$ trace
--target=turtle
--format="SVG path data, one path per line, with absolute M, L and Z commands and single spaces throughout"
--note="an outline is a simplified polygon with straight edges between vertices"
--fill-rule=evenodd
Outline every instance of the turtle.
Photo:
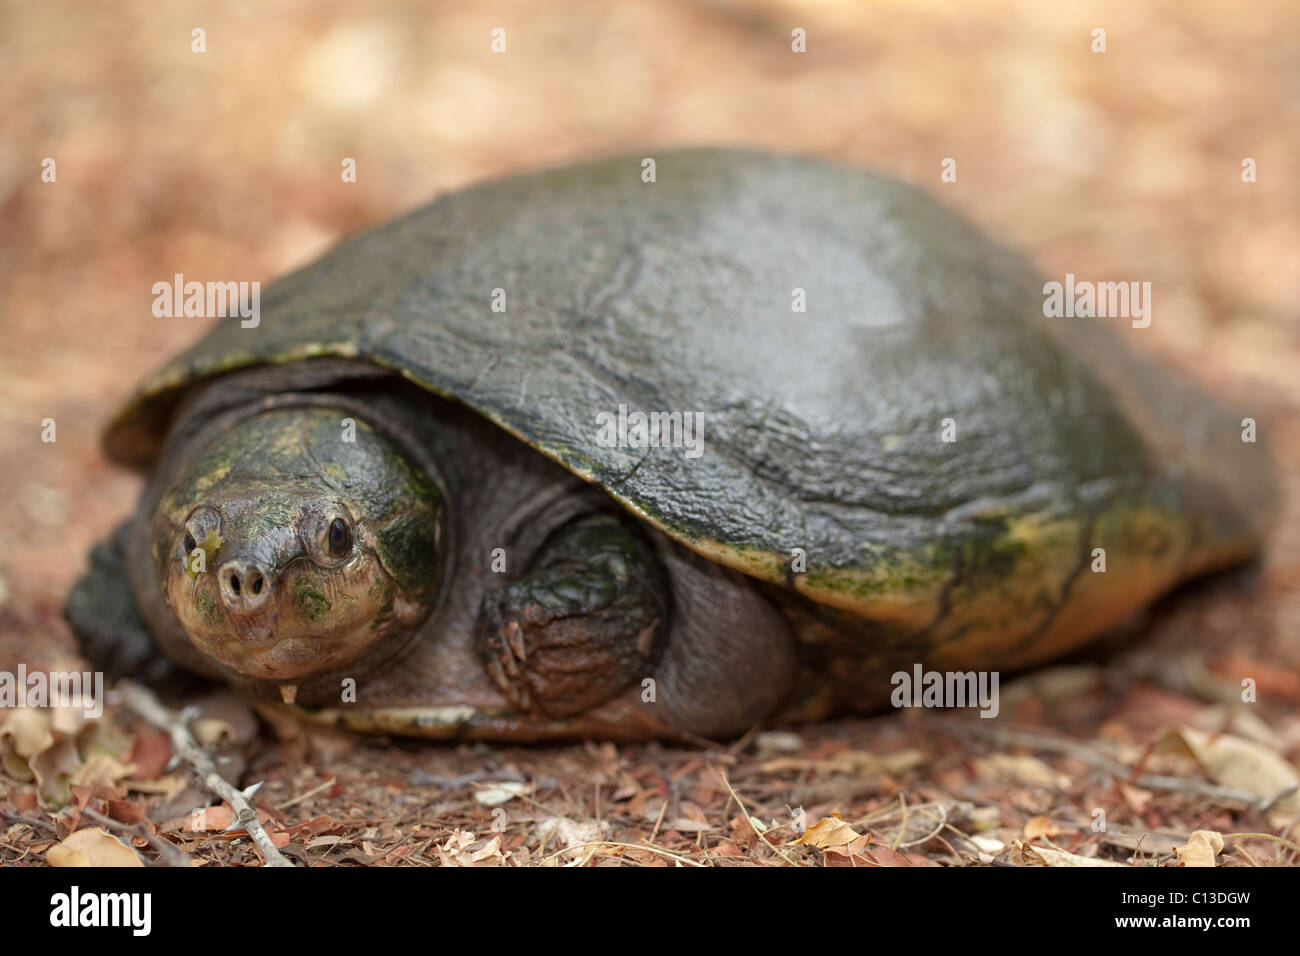
M 1118 626 L 1180 582 L 1251 559 L 1267 533 L 1276 490 L 1263 443 L 1243 440 L 1246 412 L 1123 341 L 1140 323 L 1048 315 L 1043 277 L 1031 262 L 911 184 L 829 160 L 739 148 L 690 148 L 649 156 L 603 158 L 474 185 L 355 238 L 267 287 L 254 320 L 229 317 L 142 383 L 104 433 L 108 457 L 147 476 L 135 514 L 95 549 L 65 608 L 87 656 L 108 671 L 164 685 L 195 673 L 314 722 L 378 734 L 490 740 L 710 738 L 896 705 L 901 674 L 998 675 L 1061 655 Z

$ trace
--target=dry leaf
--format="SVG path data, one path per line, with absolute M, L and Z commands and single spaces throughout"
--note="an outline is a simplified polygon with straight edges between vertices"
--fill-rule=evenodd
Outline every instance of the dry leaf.
M 517 797 L 530 794 L 533 786 L 527 782 L 503 781 L 493 783 L 488 788 L 475 792 L 474 797 L 476 801 L 488 806 L 495 806 L 509 802 Z
M 1284 749 L 1279 733 L 1271 727 L 1252 710 L 1224 705 L 1217 705 L 1206 708 L 1198 714 L 1192 725 L 1195 729 L 1210 733 L 1227 732 L 1250 739 L 1276 750 Z
M 125 764 L 108 754 L 97 752 L 74 771 L 70 779 L 71 784 L 76 785 L 114 789 L 118 783 L 131 775 L 135 768 L 130 764 Z
M 1216 783 L 1252 794 L 1262 799 L 1269 799 L 1300 782 L 1300 773 L 1278 753 L 1267 746 L 1245 738 L 1228 734 L 1213 735 L 1186 727 L 1174 727 L 1166 730 L 1158 740 L 1156 750 L 1181 752 L 1190 756 L 1202 766 Z M 1271 826 L 1279 828 L 1287 825 L 1300 814 L 1300 791 L 1293 791 L 1268 809 L 1267 818 Z
M 86 708 L 81 706 L 53 706 L 49 708 L 50 725 L 52 730 L 57 734 L 76 736 L 86 725 L 89 719 L 86 715 Z
M 675 819 L 664 824 L 664 828 L 665 832 L 675 830 L 684 833 L 694 833 L 705 832 L 711 829 L 710 825 L 682 817 Z
M 821 849 L 845 846 L 860 838 L 859 834 L 843 821 L 840 815 L 837 811 L 832 817 L 825 817 L 806 829 L 804 833 L 788 845 L 806 845 Z
M 142 867 L 143 863 L 137 853 L 114 836 L 100 828 L 89 828 L 76 831 L 60 843 L 50 848 L 46 855 L 46 863 L 53 867 Z
M 53 744 L 53 736 L 48 715 L 42 710 L 26 707 L 8 709 L 8 715 L 0 726 L 0 743 L 6 743 L 14 752 L 25 758 L 30 758 Z
M 142 729 L 135 737 L 127 760 L 136 767 L 135 778 L 139 780 L 155 780 L 164 774 L 173 754 L 170 738 L 166 734 Z
M 995 806 L 985 806 L 983 807 L 973 807 L 966 813 L 972 829 L 976 831 L 990 830 L 1001 825 L 1002 808 Z
M 744 815 L 738 815 L 730 821 L 732 837 L 747 849 L 752 849 L 759 839 L 759 835 Z
M 1041 836 L 1051 837 L 1057 835 L 1061 832 L 1050 817 L 1041 815 L 1030 818 L 1025 824 L 1023 836 L 1025 842 L 1029 843 Z
M 90 721 L 82 729 L 77 736 L 79 751 L 88 759 L 97 754 L 105 754 L 113 757 L 122 762 L 128 762 L 134 735 L 124 731 L 111 719 Z
M 1128 867 L 1122 863 L 1094 858 L 1083 857 L 1068 852 L 1040 846 L 1032 846 L 1017 839 L 1013 844 L 1011 861 L 1022 866 L 1075 867 Z
M 599 821 L 576 822 L 560 817 L 550 817 L 536 823 L 536 833 L 544 845 L 550 837 L 553 848 L 556 837 L 567 849 L 601 841 L 604 837 L 604 830 L 607 825 Z
M 475 833 L 456 829 L 443 845 L 434 847 L 442 866 L 478 866 L 489 860 L 498 865 L 503 864 L 505 859 L 501 851 L 501 837 L 498 833 L 482 847 L 471 852 L 469 848 L 479 839 Z M 394 857 L 391 852 L 388 857 Z
M 54 745 L 31 757 L 30 765 L 38 785 L 38 794 L 42 805 L 52 807 L 63 807 L 71 801 L 71 782 L 81 765 L 81 761 L 74 738 L 63 737 L 56 740 Z
M 191 723 L 190 728 L 192 734 L 198 744 L 203 747 L 210 747 L 233 743 L 235 739 L 235 728 L 224 720 L 216 718 L 197 718 Z
M 8 775 L 21 782 L 30 782 L 34 779 L 34 775 L 26 759 L 12 752 L 0 753 L 0 766 Z
M 895 776 L 908 772 L 924 762 L 925 756 L 920 750 L 912 748 L 889 754 L 877 754 L 865 751 L 848 750 L 839 752 L 826 759 L 813 760 L 801 758 L 783 757 L 769 760 L 760 765 L 760 770 L 765 773 L 781 773 L 792 771 L 814 770 L 820 773 L 836 773 L 854 775 L 887 774 Z
M 871 841 L 870 833 L 858 837 L 847 844 L 826 846 L 822 849 L 826 865 L 833 867 L 841 866 L 878 865 L 866 850 Z
M 1116 787 L 1130 811 L 1136 815 L 1140 815 L 1146 812 L 1154 798 L 1154 792 L 1132 786 L 1121 780 L 1116 780 Z
M 707 825 L 709 823 L 707 815 L 699 805 L 689 800 L 683 800 L 680 804 L 681 817 L 699 823 Z
M 246 701 L 232 693 L 222 691 L 207 696 L 196 702 L 200 714 L 191 724 L 191 732 L 201 746 L 216 746 L 223 743 L 240 746 L 252 739 L 258 733 L 258 722 Z
M 667 824 L 667 828 L 690 833 L 704 832 L 712 829 L 707 816 L 697 804 L 684 799 L 680 804 L 681 816 Z
M 106 805 L 106 814 L 112 818 L 128 825 L 142 822 L 147 819 L 144 806 L 140 802 L 121 800 L 107 800 Z
M 983 778 L 1011 778 L 1032 786 L 1067 790 L 1071 783 L 1066 776 L 1057 772 L 1039 758 L 1026 755 L 994 754 L 975 761 L 977 773 Z
M 190 832 L 218 832 L 226 830 L 233 823 L 233 813 L 231 807 L 225 804 L 214 806 L 209 806 L 194 811 L 184 829 Z
M 1216 867 L 1216 856 L 1222 851 L 1224 844 L 1223 838 L 1217 831 L 1203 830 L 1195 830 L 1191 834 L 1186 845 L 1174 848 L 1181 866 L 1208 867 Z
M 504 862 L 504 857 L 501 851 L 501 834 L 496 834 L 488 844 L 481 849 L 470 854 L 470 858 L 471 862 L 478 863 L 490 858 L 501 858 Z
M 135 792 L 150 794 L 161 794 L 169 798 L 178 794 L 186 788 L 188 781 L 188 774 L 178 773 L 151 780 L 141 780 L 133 779 L 122 782 L 128 789 Z
M 350 838 L 337 835 L 326 835 L 313 838 L 306 843 L 307 848 L 314 848 L 322 846 L 334 846 L 342 842 L 352 842 Z
M 869 851 L 862 854 L 868 861 L 882 867 L 909 867 L 913 864 L 903 855 L 886 846 L 879 845 L 874 847 Z
M 1003 851 L 1006 847 L 1004 842 L 994 837 L 979 835 L 974 835 L 969 838 L 969 842 L 976 846 L 982 852 L 991 856 L 995 856 Z
M 24 707 L 10 708 L 4 721 L 0 723 L 0 758 L 6 771 L 24 783 L 34 779 L 34 773 L 30 766 L 31 759 L 53 745 L 54 739 L 48 716 L 39 709 Z

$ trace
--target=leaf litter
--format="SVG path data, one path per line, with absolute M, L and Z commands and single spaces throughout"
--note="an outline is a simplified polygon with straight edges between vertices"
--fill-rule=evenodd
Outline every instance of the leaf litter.
M 1244 721 L 1216 702 L 1182 699 L 1129 720 L 1135 694 L 1150 704 L 1152 688 L 1136 681 L 1117 697 L 1100 681 L 1087 708 L 1072 694 L 1075 734 L 1018 731 L 955 713 L 885 715 L 752 735 L 731 746 L 679 747 L 661 743 L 546 746 L 443 745 L 340 734 L 288 723 L 261 724 L 247 704 L 224 692 L 199 701 L 190 725 L 200 727 L 215 765 L 229 766 L 275 848 L 295 865 L 468 866 L 1297 866 L 1296 753 L 1300 736 L 1284 711 L 1271 721 L 1252 710 Z M 46 710 L 0 711 L 0 863 L 19 865 L 263 865 L 239 814 L 195 785 L 193 773 L 174 757 L 168 736 L 111 702 L 102 720 L 59 724 Z M 1175 712 L 1199 726 L 1161 722 Z

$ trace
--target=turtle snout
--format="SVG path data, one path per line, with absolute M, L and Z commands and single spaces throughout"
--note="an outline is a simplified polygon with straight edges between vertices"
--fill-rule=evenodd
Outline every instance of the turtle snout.
M 218 578 L 222 600 L 231 611 L 240 614 L 254 614 L 267 605 L 273 589 L 273 578 L 270 572 L 256 561 L 237 558 L 225 562 L 219 567 Z

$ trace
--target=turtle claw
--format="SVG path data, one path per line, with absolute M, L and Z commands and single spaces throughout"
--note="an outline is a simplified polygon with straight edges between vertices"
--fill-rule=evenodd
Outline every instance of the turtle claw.
M 491 679 L 514 709 L 551 718 L 572 717 L 606 700 L 646 674 L 657 651 L 667 617 L 665 580 L 656 555 L 645 540 L 612 515 L 600 513 L 578 518 L 553 533 L 544 544 L 527 575 L 484 597 L 476 648 Z
M 525 712 L 531 711 L 533 701 L 525 668 L 527 663 L 528 651 L 523 630 L 517 619 L 512 618 L 494 627 L 492 635 L 485 642 L 487 655 L 486 664 L 489 675 L 515 709 Z

